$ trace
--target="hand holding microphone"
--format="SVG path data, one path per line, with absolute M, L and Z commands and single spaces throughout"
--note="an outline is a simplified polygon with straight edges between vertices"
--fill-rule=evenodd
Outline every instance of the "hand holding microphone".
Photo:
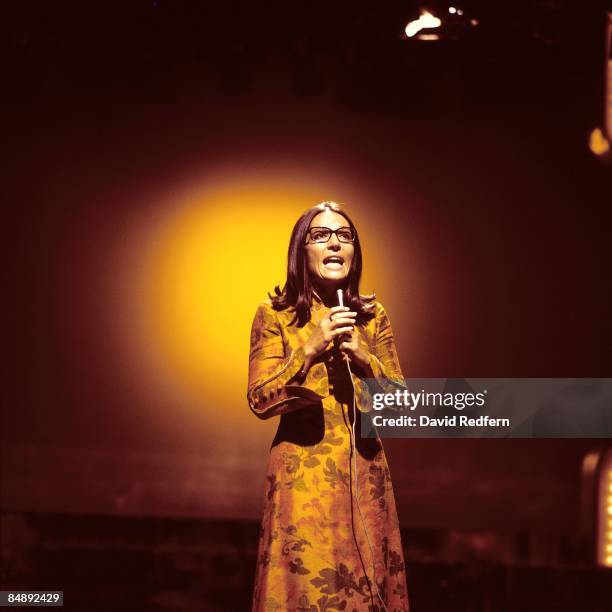
M 345 359 L 354 363 L 365 371 L 369 371 L 369 360 L 370 356 L 369 349 L 365 343 L 361 339 L 359 334 L 354 333 L 354 325 L 350 331 L 342 333 L 338 338 L 338 346 Z M 339 307 L 343 307 L 343 293 L 341 289 L 337 289 Z
M 332 307 L 329 313 L 322 318 L 314 332 L 304 346 L 307 359 L 310 363 L 323 353 L 329 347 L 330 343 L 336 340 L 340 340 L 343 334 L 351 333 L 354 328 L 357 313 L 351 311 L 340 302 L 340 305 Z

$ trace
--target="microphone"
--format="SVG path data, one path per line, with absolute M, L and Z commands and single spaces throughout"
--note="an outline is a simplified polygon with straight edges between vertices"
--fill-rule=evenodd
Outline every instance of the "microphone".
M 337 292 L 337 300 L 339 306 L 344 306 L 343 293 L 342 289 L 337 289 L 336 294 Z M 339 350 L 339 346 L 341 342 L 346 335 L 344 334 L 340 337 L 336 337 L 334 343 L 336 349 Z M 348 356 L 341 352 L 344 360 L 348 362 Z

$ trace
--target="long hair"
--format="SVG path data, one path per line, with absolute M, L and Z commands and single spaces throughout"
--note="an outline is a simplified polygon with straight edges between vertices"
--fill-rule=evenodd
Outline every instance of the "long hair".
M 275 295 L 268 294 L 272 302 L 273 308 L 278 311 L 292 308 L 295 314 L 290 323 L 302 327 L 310 320 L 313 295 L 313 288 L 307 266 L 307 259 L 305 249 L 305 243 L 310 224 L 315 216 L 327 209 L 343 216 L 354 231 L 355 239 L 353 243 L 354 253 L 344 291 L 344 302 L 352 311 L 357 312 L 356 325 L 362 325 L 374 317 L 373 306 L 375 295 L 361 296 L 359 292 L 359 286 L 362 269 L 362 256 L 358 233 L 348 214 L 336 203 L 330 201 L 324 201 L 303 213 L 296 223 L 292 231 L 288 251 L 287 279 L 282 291 L 278 285 L 274 289 Z

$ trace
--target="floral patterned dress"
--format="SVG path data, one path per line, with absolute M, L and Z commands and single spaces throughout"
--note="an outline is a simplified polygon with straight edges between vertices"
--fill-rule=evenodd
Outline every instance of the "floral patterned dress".
M 269 301 L 259 304 L 252 326 L 249 365 L 248 401 L 253 412 L 263 420 L 280 414 L 279 427 L 270 451 L 265 487 L 263 519 L 261 525 L 252 611 L 320 612 L 333 610 L 406 612 L 409 608 L 400 531 L 387 461 L 379 438 L 360 438 L 360 417 L 355 426 L 356 454 L 353 458 L 350 432 L 353 425 L 353 396 L 358 411 L 368 411 L 368 388 L 360 372 L 353 367 L 353 383 L 337 349 L 330 348 L 311 367 L 304 378 L 301 372 L 304 361 L 304 345 L 328 309 L 320 302 L 313 302 L 311 321 L 301 328 L 289 324 L 293 316 L 293 310 L 275 311 Z M 365 342 L 371 355 L 370 364 L 376 382 L 386 391 L 403 382 L 389 320 L 381 303 L 375 302 L 371 305 L 375 316 L 366 324 L 355 328 L 360 342 Z

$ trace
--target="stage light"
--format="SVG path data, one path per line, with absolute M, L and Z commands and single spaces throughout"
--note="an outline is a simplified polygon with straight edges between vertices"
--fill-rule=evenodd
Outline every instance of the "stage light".
M 610 144 L 600 127 L 597 127 L 592 130 L 589 137 L 589 148 L 591 152 L 598 156 L 607 153 L 610 149 Z
M 600 479 L 598 490 L 598 511 L 597 558 L 599 563 L 607 567 L 612 567 L 612 518 L 612 495 L 609 494 L 612 489 L 612 470 L 609 469 L 612 464 L 612 447 L 608 447 L 602 454 L 601 460 Z
M 451 14 L 455 14 L 457 11 L 458 10 L 454 7 L 452 6 L 448 8 L 448 12 Z
M 590 132 L 588 144 L 590 151 L 606 163 L 612 162 L 612 153 L 611 149 L 612 137 L 612 12 L 607 12 L 607 18 L 605 48 L 605 52 L 604 61 L 606 65 L 606 69 L 604 75 L 604 120 L 603 127 L 596 127 Z
M 405 32 L 408 37 L 412 37 L 423 29 L 427 29 L 440 27 L 441 23 L 440 19 L 436 17 L 428 11 L 422 11 L 419 19 L 409 22 L 405 28 Z
M 588 545 L 590 559 L 601 567 L 612 568 L 612 497 L 610 493 L 612 486 L 612 445 L 608 443 L 607 447 L 595 449 L 584 458 L 582 469 L 582 526 L 581 530 Z

